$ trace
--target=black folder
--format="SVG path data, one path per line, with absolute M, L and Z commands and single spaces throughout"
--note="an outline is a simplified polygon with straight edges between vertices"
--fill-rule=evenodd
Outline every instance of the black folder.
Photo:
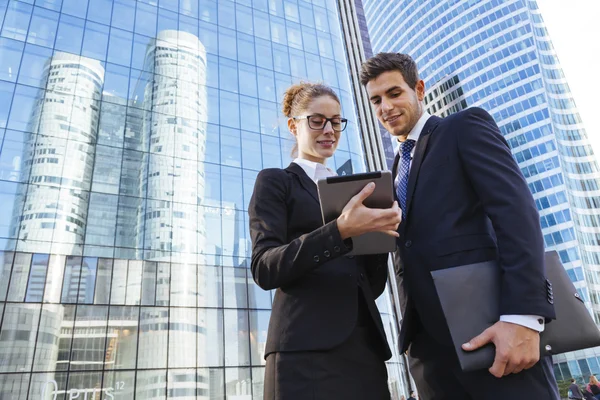
M 501 269 L 496 260 L 480 263 L 461 266 L 431 272 L 462 370 L 466 372 L 490 368 L 495 358 L 495 347 L 491 344 L 472 352 L 463 351 L 461 346 L 491 326 L 499 320 Z M 600 332 L 561 263 L 558 255 L 554 250 L 545 254 L 546 275 L 548 282 L 549 300 L 554 303 L 556 319 L 547 324 L 540 336 L 540 356 L 546 356 L 593 347 L 600 345 Z

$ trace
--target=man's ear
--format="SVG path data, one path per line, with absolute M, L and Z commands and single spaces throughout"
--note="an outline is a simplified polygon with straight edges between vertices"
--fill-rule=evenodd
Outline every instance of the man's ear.
M 416 94 L 417 92 L 417 96 L 419 101 L 423 101 L 424 100 L 425 92 L 425 84 L 423 80 L 419 80 L 416 84 L 415 89 Z

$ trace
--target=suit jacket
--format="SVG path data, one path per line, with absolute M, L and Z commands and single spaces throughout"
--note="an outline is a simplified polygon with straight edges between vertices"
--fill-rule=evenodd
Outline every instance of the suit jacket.
M 549 320 L 555 317 L 551 295 L 548 290 L 544 266 L 544 244 L 537 209 L 526 182 L 494 120 L 487 112 L 479 108 L 470 108 L 443 119 L 433 116 L 426 123 L 417 142 L 408 181 L 407 211 L 400 226 L 395 266 L 403 314 L 399 345 L 402 352 L 406 351 L 414 335 L 422 328 L 440 344 L 451 345 L 450 337 L 430 271 L 497 259 L 503 271 L 501 286 L 501 315 L 518 314 L 542 316 Z M 399 158 L 397 154 L 393 170 L 395 177 Z
M 571 391 L 572 395 L 569 399 L 577 399 L 582 400 L 583 398 L 583 394 L 581 390 L 577 384 L 576 383 L 572 383 L 569 387 L 568 389 Z
M 292 163 L 287 169 L 265 169 L 258 174 L 249 207 L 250 229 L 252 244 L 251 270 L 255 282 L 265 290 L 276 289 L 272 309 L 267 338 L 265 357 L 272 352 L 328 350 L 346 341 L 357 324 L 359 286 L 362 290 L 368 310 L 381 337 L 386 359 L 391 357 L 380 315 L 374 301 L 383 292 L 387 279 L 387 264 L 388 254 L 371 256 L 346 256 L 352 248 L 346 246 L 341 238 L 336 221 L 323 225 L 316 185 L 298 164 Z

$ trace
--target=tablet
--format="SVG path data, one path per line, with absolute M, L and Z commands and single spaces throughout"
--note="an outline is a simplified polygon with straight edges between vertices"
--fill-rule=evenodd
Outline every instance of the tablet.
M 360 192 L 368 183 L 372 182 L 376 184 L 375 190 L 363 203 L 366 207 L 387 209 L 392 207 L 394 201 L 392 175 L 390 171 L 379 171 L 375 172 L 361 173 L 343 176 L 329 177 L 318 181 L 317 185 L 323 220 L 325 224 L 339 217 L 343 209 L 351 198 Z M 396 243 L 396 238 L 381 232 L 371 232 L 352 238 L 354 248 L 349 254 L 354 255 L 377 254 L 395 251 Z

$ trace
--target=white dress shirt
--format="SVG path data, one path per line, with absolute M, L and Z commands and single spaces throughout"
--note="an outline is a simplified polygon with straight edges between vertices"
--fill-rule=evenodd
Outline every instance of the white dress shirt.
M 305 171 L 309 178 L 316 183 L 320 179 L 332 176 L 337 176 L 336 172 L 326 166 L 326 165 L 308 160 L 299 158 L 296 158 L 293 162 L 297 164 Z
M 544 331 L 545 325 L 544 318 L 534 315 L 501 315 L 500 321 L 521 325 L 536 331 L 540 332 Z M 413 128 L 408 134 L 407 139 L 411 139 L 417 142 L 424 127 L 431 115 L 425 111 L 421 116 Z M 416 148 L 416 144 L 411 151 L 411 159 L 410 164 L 412 167 L 412 162 Z M 398 163 L 398 169 L 395 173 L 399 176 L 400 163 Z M 396 153 L 401 149 L 398 145 Z M 399 182 L 395 182 L 396 186 Z

